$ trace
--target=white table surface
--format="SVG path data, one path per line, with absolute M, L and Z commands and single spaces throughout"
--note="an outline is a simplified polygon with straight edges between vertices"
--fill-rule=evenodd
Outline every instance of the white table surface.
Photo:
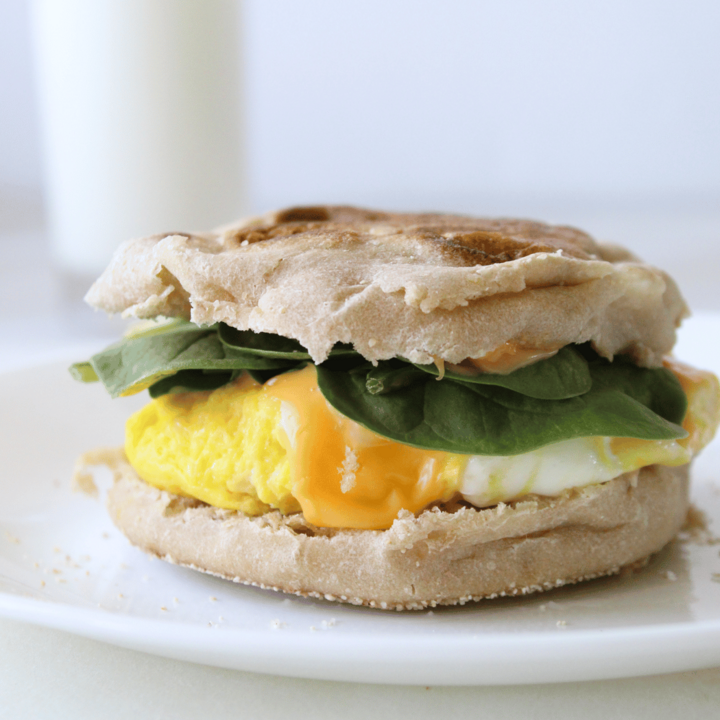
M 644 678 L 532 686 L 429 688 L 311 681 L 212 668 L 126 650 L 54 630 L 0 619 L 0 718 L 115 718 L 274 717 L 353 718 L 443 717 L 542 718 L 715 718 L 720 711 L 720 668 Z M 3 337 L 0 370 L 61 351 L 68 343 L 102 343 L 117 334 L 119 323 L 91 313 L 79 304 L 80 287 L 71 288 L 52 270 L 41 228 L 30 223 L 0 227 L 0 331 Z M 705 215 L 688 231 L 688 216 L 676 216 L 674 222 L 648 221 L 654 232 L 634 249 L 671 269 L 693 304 L 704 310 L 720 310 L 720 296 L 715 286 L 720 260 L 720 216 Z M 643 218 L 608 216 L 594 220 L 608 238 L 608 229 L 643 228 Z M 680 261 L 673 264 L 670 246 L 661 242 L 676 237 L 679 229 L 694 239 Z M 611 237 L 628 242 L 620 231 Z

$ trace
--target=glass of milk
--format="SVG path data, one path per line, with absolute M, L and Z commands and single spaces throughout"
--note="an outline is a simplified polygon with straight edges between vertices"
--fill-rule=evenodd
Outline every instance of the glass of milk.
M 38 84 L 44 139 L 47 205 L 53 252 L 57 264 L 71 275 L 94 277 L 104 268 L 117 245 L 124 239 L 160 232 L 201 230 L 234 220 L 248 211 L 244 178 L 239 7 L 237 0 L 32 0 Z

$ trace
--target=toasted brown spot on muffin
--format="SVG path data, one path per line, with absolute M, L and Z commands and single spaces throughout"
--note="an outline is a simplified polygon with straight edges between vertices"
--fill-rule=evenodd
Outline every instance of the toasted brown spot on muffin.
M 278 212 L 276 216 L 276 222 L 281 223 L 318 221 L 325 221 L 330 219 L 329 208 L 321 206 L 307 206 L 305 207 L 294 207 Z

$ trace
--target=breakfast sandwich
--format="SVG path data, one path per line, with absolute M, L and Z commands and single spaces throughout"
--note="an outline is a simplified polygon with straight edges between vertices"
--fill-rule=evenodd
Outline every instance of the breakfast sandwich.
M 303 595 L 383 608 L 412 609 L 543 590 L 637 566 L 668 543 L 681 527 L 688 509 L 689 462 L 711 439 L 720 421 L 720 388 L 714 375 L 685 365 L 671 357 L 676 329 L 688 311 L 673 279 L 619 247 L 600 244 L 578 229 L 527 221 L 434 214 L 399 214 L 344 207 L 300 207 L 253 218 L 211 232 L 162 234 L 125 242 L 85 298 L 93 307 L 141 319 L 119 342 L 71 369 L 76 379 L 102 382 L 113 398 L 148 390 L 151 401 L 128 420 L 124 448 L 105 455 L 116 476 L 107 500 L 111 518 L 135 546 L 167 560 L 243 583 Z

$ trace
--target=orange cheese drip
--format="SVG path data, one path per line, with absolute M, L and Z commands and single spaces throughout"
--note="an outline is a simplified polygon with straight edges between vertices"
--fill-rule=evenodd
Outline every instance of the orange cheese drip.
M 308 366 L 302 370 L 282 374 L 267 383 L 263 390 L 278 399 L 291 404 L 297 414 L 298 426 L 290 456 L 293 479 L 293 494 L 299 502 L 306 519 L 317 526 L 368 529 L 384 529 L 390 527 L 402 509 L 417 513 L 433 501 L 448 499 L 449 492 L 441 476 L 447 454 L 410 447 L 388 440 L 362 428 L 330 407 L 317 387 L 315 366 Z
M 500 374 L 508 374 L 513 371 L 547 358 L 551 357 L 557 353 L 559 348 L 545 349 L 521 346 L 514 342 L 507 342 L 480 358 L 468 358 L 458 365 L 451 365 L 452 369 L 457 372 L 464 372 L 468 374 L 477 374 L 477 371 Z

